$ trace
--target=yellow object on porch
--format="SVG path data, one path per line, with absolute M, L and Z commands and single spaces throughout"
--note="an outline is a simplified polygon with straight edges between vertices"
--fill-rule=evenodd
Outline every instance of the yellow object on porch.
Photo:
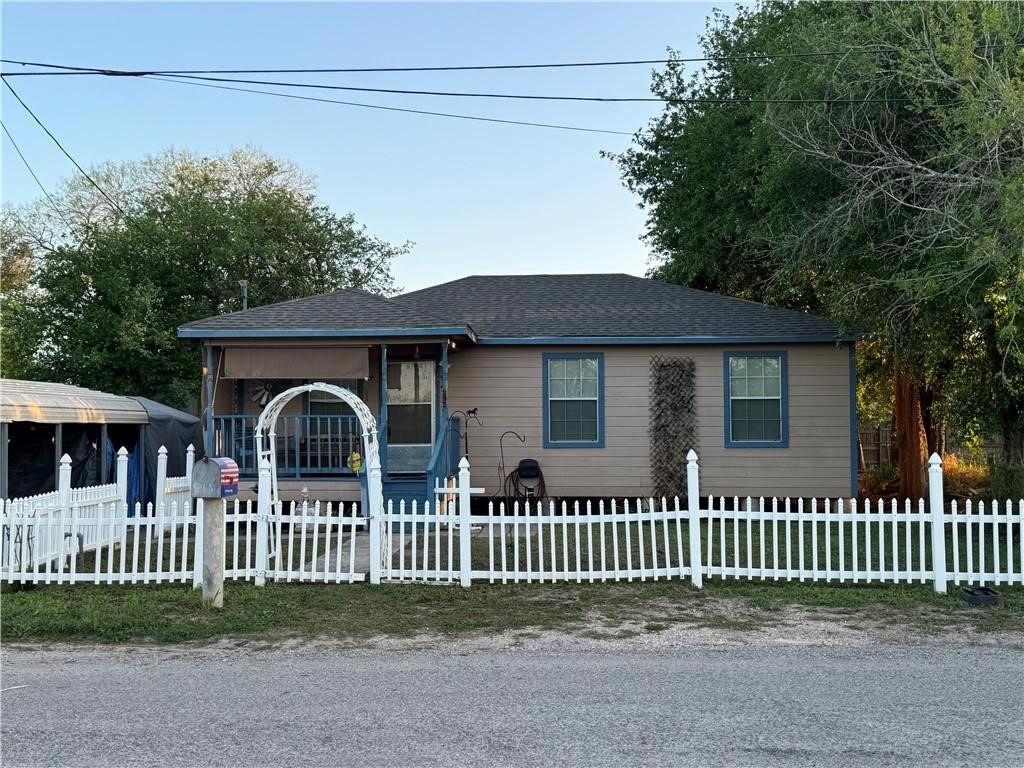
M 347 466 L 358 476 L 361 472 L 363 462 L 361 454 L 357 451 L 352 451 L 349 456 L 347 462 Z

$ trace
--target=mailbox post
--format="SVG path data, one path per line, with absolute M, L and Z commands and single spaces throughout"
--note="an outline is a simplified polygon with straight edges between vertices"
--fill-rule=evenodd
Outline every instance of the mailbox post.
M 224 556 L 224 506 L 223 499 L 236 497 L 238 492 L 238 465 L 230 458 L 204 458 L 194 465 L 192 475 L 192 496 L 203 500 L 203 538 L 202 563 L 194 563 L 194 568 L 202 567 L 202 586 L 204 603 L 215 608 L 223 608 Z

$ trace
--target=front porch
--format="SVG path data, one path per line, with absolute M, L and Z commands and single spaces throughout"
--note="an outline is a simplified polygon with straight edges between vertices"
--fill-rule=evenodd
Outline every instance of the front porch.
M 294 386 L 321 381 L 341 386 L 357 394 L 375 415 L 386 498 L 429 500 L 435 483 L 456 473 L 461 443 L 460 419 L 450 417 L 447 406 L 448 353 L 456 344 L 446 339 L 431 343 L 348 346 L 300 345 L 284 347 L 247 343 L 207 346 L 207 401 L 213 405 L 205 411 L 207 449 L 210 455 L 231 456 L 239 466 L 243 498 L 254 492 L 258 470 L 254 439 L 257 421 L 265 405 L 279 393 Z M 366 479 L 360 422 L 348 405 L 328 393 L 310 392 L 288 403 L 275 425 L 277 474 L 283 499 L 359 500 Z

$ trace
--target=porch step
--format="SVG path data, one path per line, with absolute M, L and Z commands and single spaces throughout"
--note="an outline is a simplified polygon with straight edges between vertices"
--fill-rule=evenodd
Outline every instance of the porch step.
M 393 501 L 396 512 L 401 501 L 405 501 L 407 510 L 411 511 L 411 503 L 415 500 L 420 508 L 428 499 L 425 477 L 398 478 L 383 480 L 383 494 L 385 506 L 389 501 Z

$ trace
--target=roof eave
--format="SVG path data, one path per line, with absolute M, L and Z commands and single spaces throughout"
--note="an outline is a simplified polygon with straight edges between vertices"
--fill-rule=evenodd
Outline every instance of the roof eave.
M 723 345 L 748 344 L 846 343 L 861 340 L 865 334 L 829 335 L 828 334 L 798 336 L 790 335 L 741 336 L 587 336 L 497 337 L 479 337 L 476 342 L 482 345 L 610 345 Z
M 476 335 L 471 327 L 464 325 L 412 328 L 367 328 L 345 329 L 305 328 L 223 329 L 208 329 L 184 326 L 178 328 L 176 335 L 180 338 L 199 339 L 303 337 L 308 338 L 389 338 L 408 337 L 412 338 L 446 336 L 465 336 L 476 342 Z

